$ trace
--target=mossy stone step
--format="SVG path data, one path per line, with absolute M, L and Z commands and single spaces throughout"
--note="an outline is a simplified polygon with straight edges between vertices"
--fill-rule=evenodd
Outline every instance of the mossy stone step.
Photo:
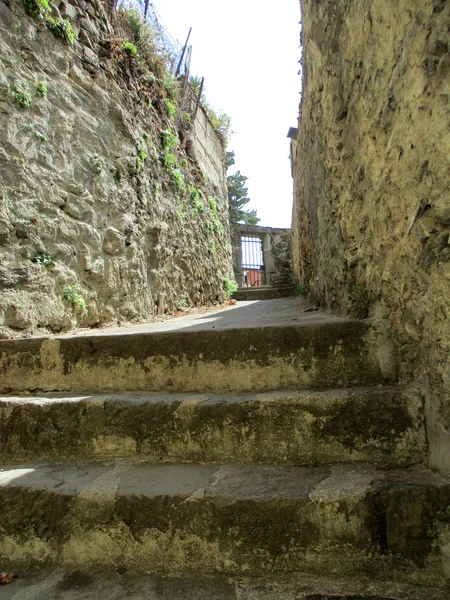
M 107 463 L 47 464 L 31 463 L 16 467 L 3 467 L 0 476 L 0 543 L 4 568 L 10 570 L 48 565 L 80 569 L 134 569 L 142 573 L 193 574 L 219 573 L 261 575 L 298 571 L 340 576 L 344 573 L 430 585 L 442 583 L 450 530 L 450 514 L 442 508 L 450 505 L 450 483 L 434 473 L 418 468 L 388 471 L 367 465 L 343 465 L 308 468 L 296 467 L 242 467 L 226 465 L 152 465 L 116 461 Z
M 380 465 L 401 466 L 423 462 L 427 453 L 423 416 L 422 398 L 419 393 L 398 389 L 377 387 L 370 388 L 318 391 L 281 391 L 239 395 L 227 394 L 90 394 L 74 395 L 54 394 L 0 398 L 0 458 L 4 461 L 39 460 L 139 456 L 155 461 L 163 460 L 175 462 L 202 461 L 304 465 L 343 462 L 372 462 Z
M 312 324 L 216 330 L 173 331 L 163 332 L 83 336 L 77 337 L 20 339 L 0 341 L 0 391 L 86 391 L 95 392 L 116 391 L 231 392 L 266 391 L 277 389 L 322 389 L 360 385 L 375 385 L 383 382 L 385 378 L 380 370 L 379 351 L 371 324 L 363 321 L 339 320 Z

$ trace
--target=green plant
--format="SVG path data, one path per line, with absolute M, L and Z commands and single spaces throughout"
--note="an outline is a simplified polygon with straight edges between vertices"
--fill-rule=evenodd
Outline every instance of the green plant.
M 214 233 L 220 237 L 222 237 L 224 233 L 224 229 L 222 224 L 217 216 L 213 216 L 212 226 Z
M 90 157 L 90 164 L 93 171 L 97 174 L 101 174 L 103 170 L 104 170 L 106 165 L 105 162 L 102 157 L 96 154 L 95 154 Z
M 187 299 L 185 296 L 181 296 L 177 301 L 176 304 L 177 310 L 180 311 L 187 307 Z
M 160 155 L 160 160 L 168 172 L 170 172 L 177 167 L 177 159 L 175 155 L 169 150 L 164 150 Z
M 47 26 L 54 35 L 64 40 L 70 44 L 73 44 L 77 37 L 69 20 L 65 19 L 54 18 L 50 16 L 46 16 L 46 22 Z
M 167 129 L 160 132 L 161 141 L 164 149 L 167 150 L 173 149 L 177 147 L 179 143 L 179 137 L 169 129 Z
M 353 287 L 350 293 L 350 300 L 351 312 L 358 318 L 362 319 L 368 316 L 369 307 L 370 303 L 369 296 L 367 289 L 362 285 L 360 283 L 356 283 Z
M 215 215 L 217 214 L 217 204 L 216 200 L 212 197 L 209 197 L 208 199 L 210 211 Z
M 48 0 L 24 0 L 24 5 L 27 13 L 36 18 L 44 19 L 51 11 Z
M 33 96 L 22 84 L 18 84 L 15 89 L 13 95 L 15 99 L 22 108 L 31 108 Z
M 138 53 L 137 47 L 134 44 L 127 40 L 125 40 L 122 44 L 122 48 L 127 54 L 130 58 L 134 58 L 137 57 Z
M 79 309 L 85 308 L 86 303 L 83 297 L 81 287 L 77 284 L 73 284 L 65 288 L 64 293 L 64 300 L 70 304 L 74 310 Z
M 124 177 L 123 173 L 118 169 L 116 169 L 113 173 L 113 178 L 116 184 L 119 185 L 121 184 Z
M 187 159 L 185 158 L 183 158 L 181 162 L 181 164 L 183 168 L 187 168 L 189 165 L 189 163 Z
M 49 268 L 53 267 L 55 263 L 48 254 L 37 253 L 34 257 L 32 261 L 33 263 L 37 264 L 43 268 L 49 269 Z
M 168 118 L 172 120 L 174 118 L 177 113 L 177 107 L 176 103 L 172 100 L 167 98 L 165 101 L 167 114 Z
M 307 288 L 305 284 L 299 284 L 297 288 L 297 291 L 298 295 L 302 296 L 306 296 L 307 294 Z
M 144 162 L 148 156 L 147 152 L 144 149 L 144 142 L 143 140 L 139 140 L 137 147 L 136 167 L 136 171 L 138 174 L 141 172 Z
M 34 124 L 25 124 L 25 129 L 33 134 L 40 143 L 44 143 L 48 142 L 48 138 L 43 134 L 35 128 Z
M 182 172 L 178 169 L 173 169 L 171 172 L 172 177 L 176 185 L 178 190 L 181 191 L 184 187 L 184 177 Z
M 237 283 L 233 280 L 229 279 L 228 277 L 224 277 L 223 280 L 224 297 L 228 300 L 231 298 L 232 293 L 238 289 Z
M 161 42 L 161 33 L 157 26 L 152 24 L 150 21 L 143 18 L 138 10 L 134 8 L 124 8 L 123 6 L 116 12 L 116 17 L 118 28 L 127 32 L 128 42 L 136 47 L 137 52 L 133 61 L 137 71 L 144 80 L 148 79 L 150 84 L 157 79 L 162 79 L 166 77 L 167 70 L 171 65 L 173 58 Z
M 36 93 L 37 95 L 42 97 L 46 97 L 48 92 L 48 87 L 46 83 L 41 81 L 36 84 Z
M 208 250 L 209 254 L 213 255 L 217 252 L 215 240 L 212 240 L 209 245 Z

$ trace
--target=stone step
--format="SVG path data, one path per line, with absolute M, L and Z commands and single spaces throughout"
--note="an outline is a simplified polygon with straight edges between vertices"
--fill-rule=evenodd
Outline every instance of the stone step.
M 266 300 L 284 298 L 288 298 L 298 296 L 298 284 L 291 284 L 287 285 L 252 287 L 242 287 L 232 293 L 232 298 L 238 301 L 259 300 Z
M 358 581 L 353 577 L 330 580 L 323 576 L 316 577 L 305 574 L 284 575 L 276 577 L 238 577 L 219 575 L 196 575 L 175 577 L 156 575 L 141 575 L 134 573 L 66 571 L 60 569 L 51 571 L 36 571 L 21 573 L 11 586 L 0 590 L 0 600 L 204 600 L 448 600 L 448 592 L 437 588 L 399 584 L 395 582 L 369 582 L 365 580 Z
M 141 456 L 152 461 L 187 462 L 191 461 L 310 465 L 325 463 L 364 461 L 381 465 L 400 466 L 423 462 L 426 454 L 426 442 L 423 421 L 422 397 L 418 393 L 398 389 L 377 387 L 371 388 L 308 392 L 283 391 L 241 395 L 173 394 L 136 394 L 72 395 L 54 394 L 0 398 L 0 461 L 11 461 Z
M 368 322 L 339 319 L 302 325 L 259 327 L 219 330 L 183 330 L 163 332 L 101 335 L 74 337 L 21 339 L 0 341 L 0 392 L 23 391 L 87 391 L 94 392 L 134 390 L 188 392 L 229 392 L 266 391 L 276 389 L 319 389 L 380 384 L 385 379 L 380 370 L 380 356 L 373 330 Z
M 390 580 L 427 585 L 441 585 L 448 562 L 450 525 L 450 483 L 440 476 L 421 468 L 388 471 L 368 465 L 345 465 L 314 467 L 241 467 L 226 465 L 147 465 L 123 460 L 111 462 L 26 464 L 19 467 L 4 466 L 0 473 L 0 545 L 4 570 L 13 571 L 36 566 L 53 566 L 76 569 L 131 569 L 142 573 L 191 574 L 225 573 L 257 576 L 293 572 L 307 572 L 331 577 L 351 573 L 353 577 L 366 576 L 379 581 Z

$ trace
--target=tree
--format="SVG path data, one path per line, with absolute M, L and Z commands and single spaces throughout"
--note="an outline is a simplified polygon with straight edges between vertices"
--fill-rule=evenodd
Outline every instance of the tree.
M 228 196 L 229 206 L 229 217 L 231 223 L 242 223 L 248 225 L 256 225 L 259 221 L 256 210 L 244 210 L 243 207 L 251 200 L 248 196 L 248 188 L 244 185 L 248 178 L 237 171 L 236 173 L 227 177 Z M 235 164 L 234 158 L 235 154 L 231 151 L 226 153 L 226 164 L 227 168 Z

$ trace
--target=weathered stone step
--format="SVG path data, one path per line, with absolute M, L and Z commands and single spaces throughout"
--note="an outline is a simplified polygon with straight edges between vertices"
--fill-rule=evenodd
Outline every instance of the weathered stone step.
M 61 394 L 0 398 L 0 459 L 4 461 L 47 460 L 62 458 L 81 458 L 142 456 L 155 461 L 217 461 L 227 462 L 308 465 L 340 462 L 363 461 L 394 466 L 408 465 L 424 461 L 426 448 L 421 396 L 417 393 L 398 389 L 378 388 L 308 392 L 284 391 L 242 395 L 158 394 L 121 394 L 65 396 Z
M 4 569 L 11 570 L 56 564 L 60 567 L 82 569 L 133 569 L 147 573 L 221 573 L 256 575 L 297 571 L 340 576 L 345 573 L 432 585 L 442 582 L 450 529 L 450 483 L 438 475 L 420 468 L 387 471 L 366 465 L 304 468 L 298 467 L 247 467 L 191 465 L 153 466 L 117 461 L 111 463 L 57 464 L 27 464 L 20 467 L 4 467 L 0 474 L 0 544 Z
M 306 325 L 239 329 L 192 331 L 173 331 L 161 333 L 140 333 L 116 335 L 97 335 L 78 337 L 21 339 L 0 341 L 0 391 L 4 392 L 29 390 L 52 391 L 63 390 L 96 392 L 130 390 L 196 392 L 262 391 L 287 388 L 318 389 L 378 384 L 383 381 L 374 334 L 368 322 L 338 320 Z
M 358 581 L 352 574 L 346 579 L 329 580 L 323 576 L 316 577 L 305 574 L 286 574 L 276 577 L 238 577 L 219 575 L 191 575 L 176 577 L 156 575 L 142 575 L 126 572 L 120 574 L 114 571 L 90 573 L 81 571 L 64 571 L 60 569 L 52 571 L 28 571 L 22 575 L 7 589 L 0 589 L 0 600 L 119 600 L 448 600 L 448 592 L 434 588 L 401 584 L 394 582 L 370 582 L 366 580 Z
M 238 301 L 259 300 L 264 300 L 284 298 L 288 298 L 298 296 L 298 284 L 291 284 L 287 285 L 252 287 L 242 287 L 232 293 L 232 298 Z

